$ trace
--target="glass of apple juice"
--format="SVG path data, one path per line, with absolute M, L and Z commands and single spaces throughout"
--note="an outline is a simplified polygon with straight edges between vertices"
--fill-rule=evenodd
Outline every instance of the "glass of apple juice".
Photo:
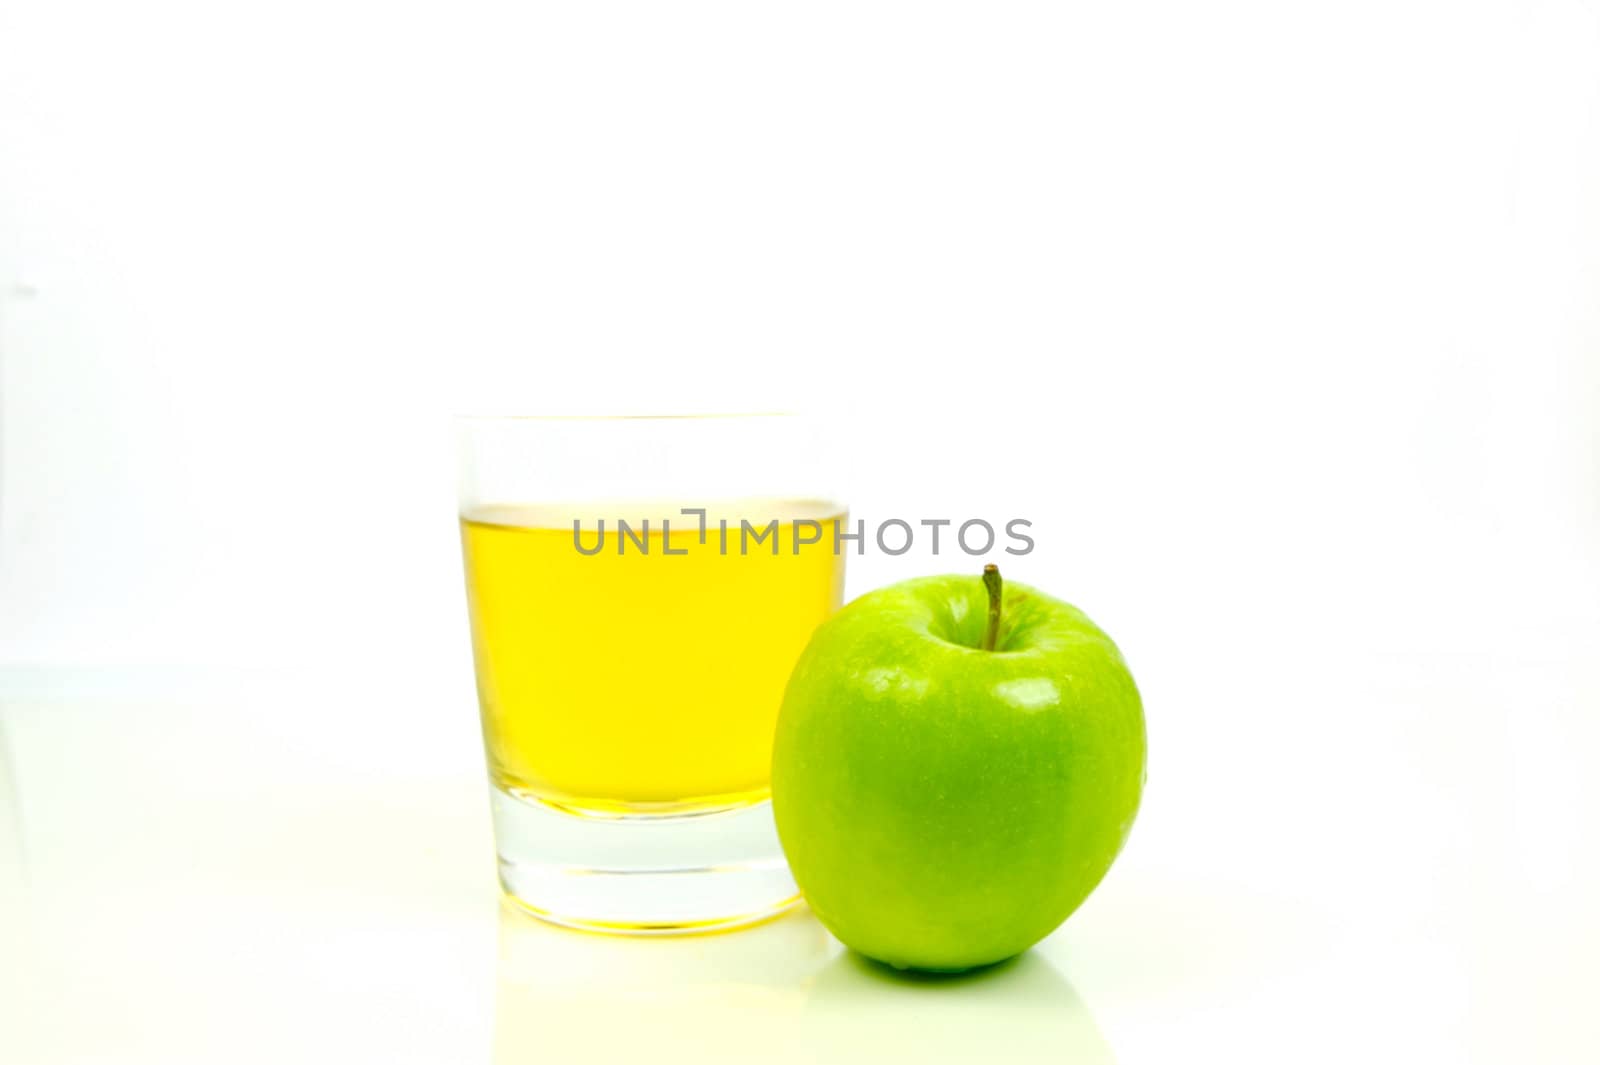
M 848 541 L 844 506 L 824 481 L 826 434 L 818 423 L 788 414 L 625 418 L 467 417 L 459 419 L 460 523 L 469 616 L 501 883 L 510 900 L 543 919 L 591 930 L 638 934 L 709 931 L 758 921 L 792 904 L 798 896 L 779 847 L 769 804 L 771 737 L 789 673 L 815 627 L 840 606 Z

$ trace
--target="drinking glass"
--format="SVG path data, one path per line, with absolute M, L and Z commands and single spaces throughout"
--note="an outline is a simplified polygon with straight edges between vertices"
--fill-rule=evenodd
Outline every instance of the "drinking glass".
M 468 605 L 501 883 L 512 901 L 546 920 L 592 930 L 649 933 L 713 930 L 758 921 L 798 898 L 776 838 L 769 802 L 771 739 L 788 675 L 815 627 L 841 604 L 846 547 L 840 547 L 846 508 L 827 481 L 826 434 L 818 423 L 788 414 L 630 418 L 468 417 L 460 419 L 460 522 Z

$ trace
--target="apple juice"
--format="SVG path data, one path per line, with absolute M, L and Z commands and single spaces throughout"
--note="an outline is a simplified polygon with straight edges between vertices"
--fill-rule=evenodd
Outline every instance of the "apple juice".
M 757 502 L 711 508 L 704 524 L 676 506 L 480 506 L 462 513 L 461 530 L 476 674 L 490 772 L 497 787 L 517 795 L 599 812 L 689 809 L 758 800 L 768 795 L 774 726 L 789 674 L 815 627 L 841 605 L 845 551 L 834 549 L 842 508 L 824 502 Z

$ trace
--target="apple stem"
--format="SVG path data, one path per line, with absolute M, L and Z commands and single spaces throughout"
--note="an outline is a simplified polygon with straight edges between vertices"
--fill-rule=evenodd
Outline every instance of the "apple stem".
M 989 600 L 987 624 L 982 641 L 982 649 L 986 651 L 995 651 L 1001 619 L 1002 582 L 998 567 L 994 564 L 986 564 L 983 571 L 982 580 L 987 591 Z

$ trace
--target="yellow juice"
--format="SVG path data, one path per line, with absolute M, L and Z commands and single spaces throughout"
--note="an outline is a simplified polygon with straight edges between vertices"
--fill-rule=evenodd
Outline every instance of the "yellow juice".
M 494 783 L 507 791 L 595 811 L 691 808 L 759 799 L 768 792 L 772 735 L 787 677 L 814 628 L 841 604 L 845 546 L 836 554 L 834 532 L 843 511 L 827 503 L 756 501 L 710 509 L 702 542 L 701 522 L 675 505 L 614 507 L 484 506 L 463 513 L 461 527 L 477 680 L 487 752 Z M 778 549 L 767 534 L 775 521 Z

